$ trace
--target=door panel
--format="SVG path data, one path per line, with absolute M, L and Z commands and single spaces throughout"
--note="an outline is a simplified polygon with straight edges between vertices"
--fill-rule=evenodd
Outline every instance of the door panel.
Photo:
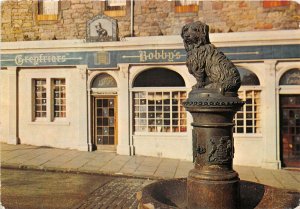
M 106 96 L 104 97 L 95 97 L 94 100 L 94 137 L 96 145 L 116 145 L 116 128 L 117 130 L 116 123 L 116 97 L 114 96 Z
M 300 167 L 300 95 L 280 95 L 280 107 L 281 115 L 280 119 L 281 145 L 281 149 L 282 153 L 281 153 L 283 164 L 283 166 L 292 167 Z

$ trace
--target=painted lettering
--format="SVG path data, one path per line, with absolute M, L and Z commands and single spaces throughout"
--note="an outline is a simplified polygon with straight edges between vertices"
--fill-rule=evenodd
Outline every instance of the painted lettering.
M 38 65 L 42 63 L 61 63 L 66 62 L 67 59 L 65 55 L 59 56 L 61 55 L 48 55 L 40 54 L 38 55 L 27 55 L 29 56 L 23 55 L 18 55 L 15 57 L 15 61 L 16 65 L 30 64 L 34 65 Z
M 23 61 L 22 55 L 17 55 L 15 58 L 15 63 L 18 65 L 23 65 L 24 59 Z
M 179 51 L 175 50 L 171 51 L 160 50 L 156 50 L 153 52 L 154 51 L 149 52 L 145 51 L 139 51 L 139 54 L 140 62 L 153 61 L 157 61 L 162 60 L 172 62 L 175 60 L 179 60 L 182 56 L 186 56 L 185 55 L 181 55 Z

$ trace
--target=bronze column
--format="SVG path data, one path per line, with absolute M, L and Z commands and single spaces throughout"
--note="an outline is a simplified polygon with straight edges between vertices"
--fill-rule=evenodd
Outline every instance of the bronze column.
M 239 209 L 239 180 L 238 173 L 233 170 L 232 165 L 234 150 L 232 129 L 234 125 L 233 120 L 236 111 L 240 109 L 243 103 L 236 95 L 236 93 L 226 93 L 223 95 L 212 89 L 195 89 L 189 93 L 189 97 L 184 104 L 185 108 L 193 115 L 193 150 L 195 166 L 189 173 L 187 183 L 187 187 L 188 209 Z

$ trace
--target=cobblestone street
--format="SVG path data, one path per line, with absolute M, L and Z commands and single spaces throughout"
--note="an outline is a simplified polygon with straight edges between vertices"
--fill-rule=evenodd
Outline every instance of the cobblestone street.
M 104 209 L 114 209 L 112 208 L 121 209 L 137 209 L 136 192 L 138 191 L 144 186 L 142 185 L 149 183 L 149 181 L 141 179 L 116 178 L 99 188 L 90 195 L 88 199 L 74 208 L 75 209 L 97 209 L 95 208 Z
M 67 208 L 74 209 L 111 209 L 115 208 L 119 209 L 123 208 L 126 209 L 137 208 L 136 193 L 145 185 L 154 181 L 145 179 L 108 176 L 55 172 L 50 172 L 23 170 L 6 169 L 1 169 L 1 202 L 4 207 L 10 209 L 51 209 L 63 209 Z

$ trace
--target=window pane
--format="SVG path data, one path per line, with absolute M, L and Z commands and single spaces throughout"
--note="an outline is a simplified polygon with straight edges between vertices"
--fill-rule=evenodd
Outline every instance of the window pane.
M 41 15 L 57 15 L 58 13 L 58 4 L 59 0 L 49 0 L 47 1 L 39 1 L 38 4 L 38 13 Z
M 137 132 L 186 132 L 186 112 L 181 103 L 181 98 L 186 100 L 186 92 L 177 91 L 173 92 L 135 92 L 133 93 L 134 127 L 134 131 Z M 172 100 L 172 105 L 169 101 L 173 98 L 177 98 Z
M 106 11 L 113 10 L 125 10 L 126 8 L 126 0 L 109 0 L 105 1 L 105 9 Z
M 260 114 L 260 91 L 256 90 L 246 90 L 242 91 L 238 92 L 240 98 L 246 103 L 242 108 L 242 110 L 238 111 L 235 116 L 234 120 L 235 124 L 234 131 L 236 133 L 260 133 L 261 129 Z
M 155 69 L 150 69 L 144 71 L 138 75 L 134 82 L 133 87 L 164 87 L 181 86 L 185 86 L 185 83 L 181 75 L 174 71 L 162 68 L 153 68 Z
M 117 84 L 114 78 L 110 75 L 106 73 L 102 73 L 97 76 L 96 77 L 94 80 L 92 84 L 92 88 L 113 88 L 117 87 Z
M 53 83 L 52 81 L 53 87 L 52 85 L 53 92 L 54 108 L 53 106 L 54 113 L 54 117 L 56 117 L 61 118 L 66 117 L 66 97 L 65 90 L 66 88 L 65 83 L 65 79 L 53 79 Z
M 280 80 L 280 85 L 300 85 L 300 69 L 294 69 L 290 70 L 283 74 L 283 75 Z
M 175 12 L 178 13 L 187 13 L 198 12 L 199 8 L 198 4 L 200 3 L 198 1 L 190 0 L 176 0 L 175 3 Z
M 46 79 L 35 79 L 34 81 L 34 85 L 35 93 L 34 91 L 35 99 L 34 97 L 35 104 L 34 109 L 35 113 L 35 117 L 37 118 L 42 117 L 46 117 L 46 107 L 47 103 L 46 90 Z
M 258 78 L 255 73 L 251 72 L 251 71 L 244 68 L 239 67 L 238 69 L 239 73 L 240 73 L 242 86 L 260 85 L 259 79 Z
M 193 5 L 197 5 L 200 3 L 198 1 L 192 0 L 176 0 L 175 3 L 176 6 L 182 6 Z

